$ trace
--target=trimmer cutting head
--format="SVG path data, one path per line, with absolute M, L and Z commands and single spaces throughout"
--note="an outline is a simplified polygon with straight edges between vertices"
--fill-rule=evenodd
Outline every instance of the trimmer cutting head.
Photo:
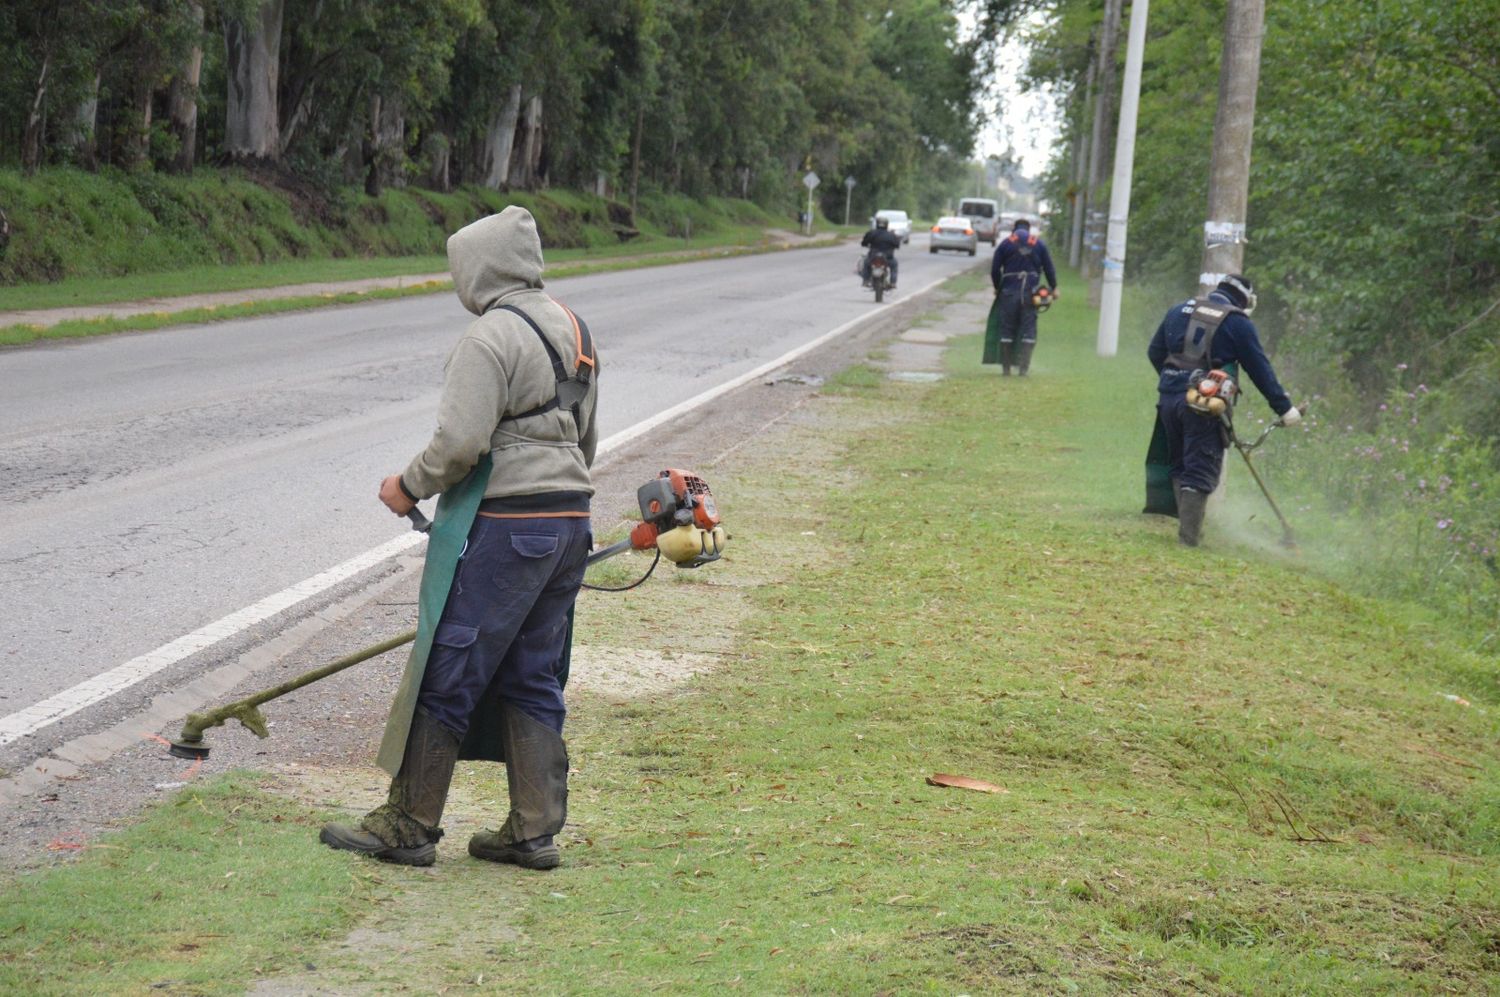
M 200 734 L 196 738 L 192 738 L 186 733 L 179 739 L 169 743 L 169 754 L 176 757 L 194 760 L 199 760 L 209 757 L 210 749 Z

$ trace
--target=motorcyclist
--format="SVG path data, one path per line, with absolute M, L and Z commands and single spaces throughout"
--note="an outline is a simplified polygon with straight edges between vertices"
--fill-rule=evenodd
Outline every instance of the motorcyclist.
M 864 235 L 861 244 L 869 249 L 864 261 L 861 274 L 865 286 L 870 286 L 870 263 L 876 253 L 882 254 L 889 263 L 890 285 L 893 289 L 897 285 L 898 265 L 895 254 L 901 243 L 901 237 L 890 231 L 888 218 L 876 217 L 873 228 Z

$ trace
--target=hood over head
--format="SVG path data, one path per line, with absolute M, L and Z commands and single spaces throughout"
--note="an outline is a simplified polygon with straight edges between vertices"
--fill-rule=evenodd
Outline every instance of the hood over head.
M 523 208 L 511 205 L 497 214 L 482 218 L 462 228 L 447 240 L 447 254 L 456 293 L 465 307 L 476 315 L 481 315 L 505 294 L 529 288 L 542 289 L 543 260 L 539 236 L 533 216 Z

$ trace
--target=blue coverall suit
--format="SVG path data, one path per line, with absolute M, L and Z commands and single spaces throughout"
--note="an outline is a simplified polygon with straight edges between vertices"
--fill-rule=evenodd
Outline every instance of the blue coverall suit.
M 999 243 L 992 258 L 991 281 L 1000 302 L 999 329 L 999 343 L 1008 345 L 1017 342 L 1035 344 L 1037 335 L 1037 313 L 1029 301 L 1039 287 L 1043 273 L 1050 289 L 1055 290 L 1057 286 L 1056 272 L 1047 247 L 1040 238 L 1031 234 L 1027 227 L 1013 232 Z
M 1221 473 L 1226 443 L 1220 418 L 1188 408 L 1185 395 L 1193 380 L 1193 372 L 1166 367 L 1167 358 L 1182 351 L 1195 304 L 1192 298 L 1168 310 L 1148 346 L 1148 357 L 1159 375 L 1158 411 L 1168 440 L 1172 480 L 1182 486 L 1207 494 L 1216 489 Z M 1234 311 L 1220 324 L 1212 343 L 1210 362 L 1215 370 L 1232 363 L 1256 386 L 1279 418 L 1293 407 L 1263 350 L 1254 323 L 1242 312 Z M 1217 290 L 1208 296 L 1212 302 L 1233 307 L 1234 301 Z

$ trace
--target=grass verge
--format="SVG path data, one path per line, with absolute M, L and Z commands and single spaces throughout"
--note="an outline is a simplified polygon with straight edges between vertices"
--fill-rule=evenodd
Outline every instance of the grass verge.
M 979 366 L 977 337 L 957 341 L 947 380 L 929 388 L 892 383 L 864 364 L 833 380 L 822 397 L 711 473 L 735 539 L 723 563 L 627 594 L 587 599 L 578 624 L 598 641 L 682 656 L 707 645 L 719 665 L 676 695 L 576 694 L 569 736 L 575 772 L 564 868 L 540 876 L 466 860 L 456 833 L 431 876 L 391 873 L 319 848 L 302 828 L 299 876 L 380 875 L 400 885 L 401 905 L 362 913 L 452 944 L 408 946 L 387 981 L 575 993 L 634 991 L 792 993 L 936 992 L 1482 992 L 1500 972 L 1500 769 L 1495 760 L 1500 675 L 1439 617 L 1406 604 L 1354 597 L 1302 568 L 1229 541 L 1226 521 L 1212 520 L 1206 549 L 1180 550 L 1169 524 L 1138 515 L 1152 385 L 1143 358 L 1095 358 L 1091 318 L 1074 294 L 1047 313 L 1032 378 L 1006 380 Z M 463 765 L 452 813 L 496 817 L 506 792 L 498 767 Z M 335 991 L 372 983 L 361 952 L 329 946 L 316 954 L 316 985 Z M 939 771 L 984 779 L 1005 789 L 989 795 L 927 784 Z M 484 889 L 504 889 L 506 917 L 475 917 Z M 83 860 L 105 883 L 114 875 L 98 852 Z
M 43 339 L 78 338 L 127 331 L 145 331 L 167 327 L 233 320 L 323 307 L 436 293 L 451 289 L 451 281 L 432 281 L 401 287 L 267 299 L 138 314 L 63 321 L 49 326 L 26 323 L 0 327 L 0 346 L 21 345 Z M 737 243 L 733 233 L 695 241 L 692 249 L 667 249 L 655 255 L 613 256 L 566 249 L 549 255 L 548 277 L 553 279 L 671 264 L 693 259 L 746 255 L 789 248 L 821 248 L 835 243 L 821 240 L 794 247 L 778 246 L 773 249 L 763 239 L 762 233 L 745 231 L 740 238 L 756 237 L 752 244 Z M 286 265 L 279 264 L 267 269 L 268 274 L 285 273 Z M 264 287 L 272 284 L 253 284 L 246 287 Z M 310 279 L 304 273 L 298 282 Z M 396 261 L 367 261 L 372 264 Z
M 355 912 L 382 892 L 370 870 L 330 862 L 304 846 L 324 818 L 262 791 L 256 774 L 240 773 L 187 790 L 152 810 L 135 826 L 92 847 L 86 860 L 7 883 L 0 918 L 0 991 L 17 994 L 150 993 L 194 994 L 223 991 L 227 980 L 243 980 L 299 962 L 297 955 L 352 924 Z

